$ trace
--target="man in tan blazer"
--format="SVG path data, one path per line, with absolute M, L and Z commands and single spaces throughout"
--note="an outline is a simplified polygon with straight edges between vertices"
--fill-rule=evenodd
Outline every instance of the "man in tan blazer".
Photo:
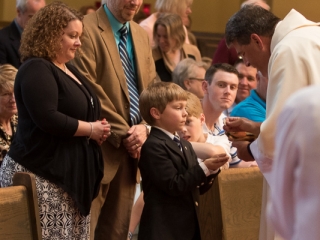
M 102 181 L 99 196 L 93 201 L 91 209 L 91 239 L 123 240 L 127 239 L 131 211 L 135 190 L 137 167 L 137 159 L 140 153 L 141 147 L 147 136 L 147 127 L 141 123 L 133 126 L 130 119 L 130 102 L 126 76 L 123 70 L 118 48 L 120 37 L 118 31 L 121 26 L 125 24 L 129 30 L 128 37 L 127 51 L 132 63 L 135 74 L 135 80 L 139 94 L 156 76 L 155 68 L 147 33 L 137 24 L 131 21 L 142 4 L 142 0 L 102 0 L 102 6 L 94 13 L 84 16 L 84 29 L 82 39 L 82 54 L 73 61 L 81 73 L 86 76 L 99 98 L 102 106 L 101 118 L 106 118 L 111 125 L 112 134 L 102 146 L 104 162 L 104 177 Z

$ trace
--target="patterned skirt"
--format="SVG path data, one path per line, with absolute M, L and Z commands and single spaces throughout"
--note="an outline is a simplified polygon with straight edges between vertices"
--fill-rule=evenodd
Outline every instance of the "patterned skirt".
M 42 240 L 69 240 L 73 239 L 86 240 L 90 239 L 90 214 L 87 216 L 83 216 L 75 205 L 73 200 L 66 192 L 56 185 L 39 176 L 35 175 L 38 200 L 42 233 Z M 6 187 L 12 185 L 12 179 L 15 172 L 31 172 L 14 161 L 10 156 L 6 155 L 2 163 L 0 170 L 0 183 L 1 187 Z

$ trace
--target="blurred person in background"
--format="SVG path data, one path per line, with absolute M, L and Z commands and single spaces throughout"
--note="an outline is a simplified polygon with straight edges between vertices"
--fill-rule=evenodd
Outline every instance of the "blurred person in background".
M 187 33 L 190 44 L 192 44 L 196 46 L 197 46 L 197 40 L 195 36 L 191 31 L 192 20 L 190 15 L 188 15 L 186 19 L 185 17 L 186 20 L 183 19 L 183 23 L 184 25 L 187 29 Z
M 182 21 L 180 16 L 176 14 L 168 13 L 164 13 L 159 16 L 154 26 L 154 33 L 153 33 L 156 46 L 152 49 L 152 53 L 155 64 L 157 74 L 161 81 L 172 82 L 172 73 L 176 66 L 182 59 L 191 58 L 197 61 L 201 61 L 201 57 L 200 52 L 196 46 L 189 44 L 185 44 L 186 33 L 184 32 Z
M 250 94 L 246 99 L 242 101 L 234 107 L 230 115 L 232 117 L 242 117 L 246 118 L 255 122 L 262 122 L 265 120 L 266 116 L 266 96 L 267 92 L 268 78 L 264 77 L 259 71 L 257 74 L 257 85 L 256 89 L 252 89 L 250 90 Z
M 186 35 L 185 42 L 189 44 L 190 43 L 188 37 L 187 29 L 185 26 L 190 23 L 189 22 L 188 16 L 192 13 L 191 8 L 191 7 L 193 0 L 157 0 L 155 4 L 155 8 L 157 11 L 141 22 L 140 21 L 140 26 L 144 29 L 145 29 L 148 34 L 150 41 L 151 47 L 155 47 L 154 34 L 153 36 L 155 22 L 158 18 L 160 14 L 166 13 L 170 13 L 177 14 L 180 16 L 183 23 L 183 27 Z
M 12 65 L 17 68 L 19 68 L 21 64 L 19 49 L 20 45 L 21 35 L 27 23 L 32 16 L 39 10 L 45 6 L 45 0 L 16 0 L 16 7 L 17 15 L 10 25 L 0 30 L 0 64 L 4 64 L 7 63 Z
M 206 71 L 205 67 L 206 65 L 202 61 L 198 62 L 194 60 L 191 58 L 187 58 L 179 62 L 172 74 L 172 81 L 177 84 L 185 90 L 186 90 L 196 95 L 199 99 L 203 99 L 204 93 L 202 87 L 202 82 L 206 80 L 204 79 Z
M 87 6 L 82 6 L 79 10 L 79 12 L 83 14 L 84 15 L 88 15 L 86 14 L 92 13 L 96 11 L 96 8 L 95 7 L 90 5 L 85 5 Z
M 135 16 L 134 15 L 133 21 L 139 24 L 140 23 L 145 19 L 148 17 L 146 13 L 141 9 L 140 9 Z
M 239 84 L 235 101 L 237 104 L 244 100 L 245 99 L 250 95 L 250 90 L 255 89 L 256 89 L 257 85 L 257 69 L 254 67 L 250 66 L 246 66 L 242 59 L 239 59 L 234 65 L 237 70 L 238 70 L 239 74 Z
M 16 68 L 9 64 L 0 65 L 0 165 L 1 167 L 2 161 L 8 150 L 11 144 L 13 138 L 15 134 L 17 125 L 17 109 L 14 95 L 13 90 L 15 77 L 17 72 Z
M 271 220 L 277 232 L 286 240 L 300 240 L 302 239 L 315 240 L 319 239 L 320 233 L 319 223 L 320 219 L 320 206 L 319 202 L 320 196 L 319 186 L 320 176 L 319 172 L 320 168 L 320 163 L 319 158 L 320 150 L 318 146 L 320 139 L 320 126 L 319 122 L 320 116 L 320 85 L 315 85 L 306 87 L 291 95 L 285 104 L 277 120 L 277 124 L 274 165 L 272 169 L 272 179 L 270 184 L 271 194 L 271 204 L 268 210 L 268 216 Z
M 227 47 L 225 38 L 222 38 L 218 45 L 218 46 L 215 52 L 212 60 L 212 64 L 219 63 L 229 63 L 230 65 L 234 65 L 239 58 L 237 53 L 234 47 Z M 242 8 L 247 5 L 256 5 L 261 7 L 269 11 L 270 10 L 270 6 L 263 0 L 246 0 L 241 4 L 241 8 Z
M 257 69 L 251 66 L 246 66 L 242 59 L 238 59 L 235 63 L 234 65 L 237 70 L 239 73 L 239 84 L 238 86 L 236 98 L 233 105 L 229 108 L 224 111 L 224 114 L 229 117 L 233 110 L 240 102 L 244 100 L 249 96 L 252 89 L 256 89 L 257 85 Z

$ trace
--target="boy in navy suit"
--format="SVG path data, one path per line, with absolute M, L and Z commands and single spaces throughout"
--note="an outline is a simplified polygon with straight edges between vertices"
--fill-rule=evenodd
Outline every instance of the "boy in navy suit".
M 143 91 L 140 97 L 139 106 L 142 117 L 152 128 L 149 136 L 142 147 L 139 165 L 143 182 L 144 198 L 145 203 L 141 218 L 138 239 L 141 240 L 175 240 L 180 239 L 189 240 L 197 240 L 201 239 L 198 219 L 198 211 L 199 193 L 203 193 L 208 190 L 211 186 L 215 176 L 219 173 L 219 167 L 226 163 L 229 157 L 225 154 L 217 155 L 212 158 L 206 160 L 199 164 L 195 153 L 191 145 L 188 141 L 179 138 L 176 132 L 181 130 L 184 127 L 187 115 L 186 108 L 187 93 L 180 87 L 173 83 L 159 82 L 149 86 L 149 87 Z

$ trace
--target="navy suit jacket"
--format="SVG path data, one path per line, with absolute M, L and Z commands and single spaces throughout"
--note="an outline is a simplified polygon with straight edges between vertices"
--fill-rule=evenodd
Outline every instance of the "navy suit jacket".
M 7 63 L 12 65 L 17 68 L 19 68 L 21 64 L 19 51 L 20 43 L 21 38 L 20 33 L 14 21 L 10 24 L 10 25 L 0 30 L 0 64 L 3 64 Z
M 198 212 L 199 194 L 201 190 L 205 191 L 209 189 L 212 185 L 213 178 L 218 174 L 207 177 L 202 168 L 198 165 L 197 157 L 190 143 L 181 138 L 182 152 L 175 141 L 162 131 L 156 128 L 152 128 L 151 133 L 142 147 L 139 165 L 141 173 L 145 204 L 141 218 L 138 240 L 174 240 L 179 239 L 190 240 L 201 239 L 198 220 Z

